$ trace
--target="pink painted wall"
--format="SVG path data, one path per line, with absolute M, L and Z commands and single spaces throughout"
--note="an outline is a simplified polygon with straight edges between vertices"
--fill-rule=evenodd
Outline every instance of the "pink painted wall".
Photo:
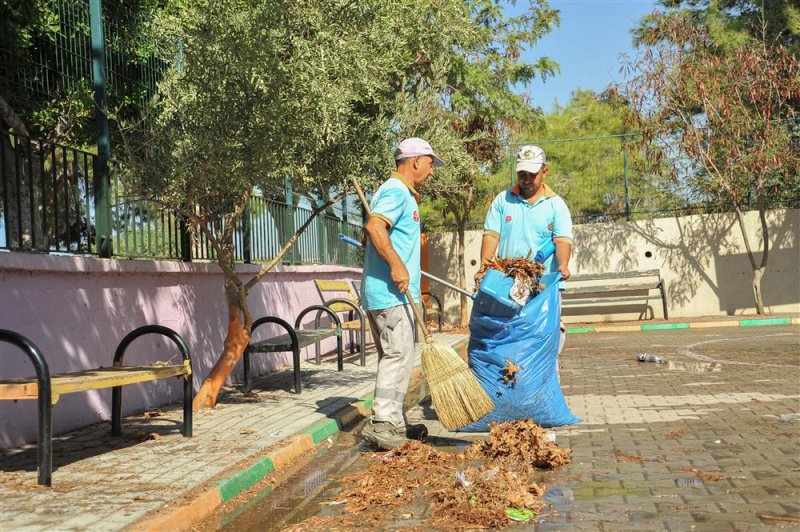
M 42 350 L 52 374 L 111 365 L 116 346 L 128 332 L 144 324 L 160 324 L 175 329 L 187 342 L 193 357 L 195 391 L 220 354 L 226 330 L 227 316 L 222 275 L 217 265 L 143 260 L 118 260 L 0 252 L 0 328 L 13 330 L 28 337 Z M 313 279 L 360 279 L 361 269 L 337 266 L 280 266 L 269 272 L 250 293 L 249 300 L 254 319 L 267 315 L 277 316 L 292 324 L 302 308 L 321 303 Z M 54 407 L 54 434 L 110 418 L 111 389 L 63 395 Z M 0 448 L 15 447 L 37 439 L 36 401 L 0 401 Z M 181 400 L 182 394 L 178 378 L 123 387 L 123 414 L 131 413 Z M 180 357 L 171 342 L 144 337 L 134 342 L 126 354 L 125 364 L 140 364 Z M 36 375 L 25 353 L 2 341 L 0 345 L 0 379 Z M 254 356 L 254 375 L 291 365 L 291 353 Z M 259 269 L 254 265 L 240 265 L 238 269 L 245 281 Z M 279 331 L 264 324 L 256 333 L 256 338 Z M 323 343 L 323 353 L 335 349 L 335 338 Z M 241 362 L 232 375 L 236 382 L 241 382 Z M 305 358 L 314 357 L 313 346 L 304 350 Z M 313 322 L 313 311 L 305 319 Z

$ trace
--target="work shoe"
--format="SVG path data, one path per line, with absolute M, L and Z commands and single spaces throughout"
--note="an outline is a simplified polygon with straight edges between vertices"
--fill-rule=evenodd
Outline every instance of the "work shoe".
M 406 425 L 405 432 L 407 438 L 415 440 L 422 441 L 428 436 L 428 431 L 427 427 L 423 424 L 415 424 L 411 425 Z
M 369 419 L 361 432 L 361 436 L 366 440 L 384 450 L 389 450 L 399 446 L 409 441 L 405 436 L 401 434 L 401 430 L 390 423 Z

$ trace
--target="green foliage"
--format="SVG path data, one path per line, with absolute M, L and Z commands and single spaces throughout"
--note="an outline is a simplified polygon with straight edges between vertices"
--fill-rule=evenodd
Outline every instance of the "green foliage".
M 29 133 L 35 137 L 61 141 L 76 146 L 92 146 L 96 144 L 93 114 L 91 38 L 89 24 L 89 3 L 84 0 L 13 0 L 0 3 L 0 93 L 26 126 Z M 123 2 L 103 2 L 106 35 L 105 48 L 107 59 L 107 103 L 116 115 L 125 118 L 140 116 L 144 103 L 152 94 L 161 66 L 152 62 L 155 45 L 149 26 L 162 1 L 158 0 L 131 0 Z
M 659 4 L 665 14 L 680 16 L 687 23 L 695 26 L 707 28 L 710 39 L 718 46 L 728 50 L 745 45 L 763 42 L 783 45 L 793 54 L 800 54 L 800 7 L 795 0 L 660 0 Z M 654 39 L 660 38 L 656 30 L 658 15 L 651 15 L 644 18 L 641 25 L 634 33 L 636 41 L 645 44 L 655 44 Z
M 442 111 L 430 120 L 443 121 L 450 132 L 454 156 L 458 164 L 444 172 L 440 172 L 430 187 L 434 193 L 428 201 L 433 203 L 423 211 L 431 215 L 427 222 L 434 227 L 452 223 L 462 232 L 465 223 L 479 213 L 485 198 L 495 195 L 486 176 L 500 164 L 512 131 L 537 123 L 540 117 L 538 110 L 531 107 L 517 89 L 524 86 L 537 76 L 545 78 L 557 71 L 557 64 L 544 57 L 531 64 L 520 59 L 522 51 L 535 45 L 538 40 L 558 24 L 558 14 L 543 0 L 528 1 L 519 15 L 508 15 L 507 4 L 492 0 L 468 1 L 470 20 L 464 24 L 454 47 L 438 63 L 441 67 L 428 82 L 431 89 L 441 94 Z
M 385 115 L 387 90 L 399 53 L 392 53 L 395 37 L 382 26 L 391 21 L 392 11 L 381 2 L 352 3 L 311 0 L 209 2 L 176 2 L 156 26 L 164 38 L 170 36 L 182 45 L 178 67 L 170 69 L 160 87 L 161 97 L 153 109 L 154 127 L 133 129 L 128 132 L 131 175 L 139 192 L 157 196 L 180 210 L 192 204 L 202 220 L 233 213 L 256 186 L 267 190 L 290 175 L 299 187 L 325 189 L 382 164 L 389 150 L 388 121 Z

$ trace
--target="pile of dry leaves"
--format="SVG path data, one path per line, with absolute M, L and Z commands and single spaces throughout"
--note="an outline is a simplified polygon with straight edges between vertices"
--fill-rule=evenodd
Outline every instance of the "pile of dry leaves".
M 511 523 L 506 512 L 508 508 L 538 511 L 542 508 L 543 487 L 532 480 L 537 469 L 551 469 L 570 462 L 571 449 L 563 449 L 547 439 L 545 432 L 531 420 L 492 425 L 490 440 L 473 443 L 464 453 L 440 452 L 430 445 L 413 440 L 392 451 L 376 455 L 375 462 L 366 469 L 342 479 L 349 487 L 339 495 L 339 502 L 346 503 L 344 515 L 312 519 L 314 527 L 355 528 L 415 518 L 420 529 L 503 528 Z M 297 529 L 304 529 L 312 523 L 307 521 Z
M 500 460 L 514 464 L 517 469 L 529 472 L 533 469 L 552 469 L 569 463 L 571 455 L 571 448 L 559 448 L 555 442 L 549 441 L 545 431 L 530 419 L 491 425 L 491 438 L 486 441 L 477 441 L 470 446 L 465 454 L 469 458 L 479 458 L 487 461 Z

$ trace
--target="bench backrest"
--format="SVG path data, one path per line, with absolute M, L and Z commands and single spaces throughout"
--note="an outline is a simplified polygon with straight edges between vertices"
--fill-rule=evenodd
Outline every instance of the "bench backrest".
M 593 281 L 598 280 L 621 280 L 634 278 L 651 277 L 656 277 L 660 279 L 660 270 L 656 269 L 650 270 L 638 270 L 623 272 L 613 272 L 597 274 L 579 274 L 571 275 L 567 282 Z
M 347 281 L 341 280 L 315 280 L 314 283 L 323 302 L 336 298 L 344 298 L 348 299 L 357 305 L 360 304 L 359 300 L 354 294 L 351 286 Z M 335 312 L 345 312 L 354 309 L 342 303 L 334 303 L 329 307 Z

